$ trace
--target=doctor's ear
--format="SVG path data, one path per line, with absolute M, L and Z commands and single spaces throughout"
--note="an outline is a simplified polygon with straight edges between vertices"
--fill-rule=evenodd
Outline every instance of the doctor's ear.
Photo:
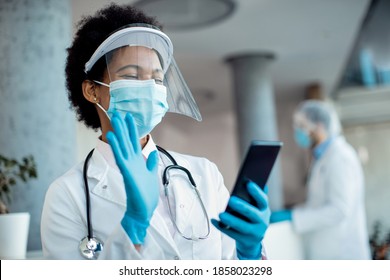
M 98 91 L 96 84 L 93 81 L 89 80 L 84 80 L 82 84 L 82 89 L 84 98 L 88 100 L 89 102 L 94 103 L 94 104 L 99 102 L 98 93 L 97 95 Z

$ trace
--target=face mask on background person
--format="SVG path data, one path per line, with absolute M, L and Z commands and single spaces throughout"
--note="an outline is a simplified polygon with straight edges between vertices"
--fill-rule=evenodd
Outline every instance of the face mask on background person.
M 307 131 L 300 128 L 295 128 L 294 131 L 294 138 L 298 146 L 304 149 L 307 149 L 311 147 L 312 145 L 312 140 L 308 132 Z
M 168 109 L 166 86 L 156 84 L 154 80 L 117 80 L 112 82 L 108 85 L 98 81 L 94 81 L 97 83 L 109 87 L 110 91 L 110 98 L 109 107 L 107 112 L 100 104 L 96 103 L 99 108 L 103 110 L 103 111 L 111 121 L 114 112 L 119 112 L 123 117 L 130 112 L 135 120 L 140 138 L 144 137 L 152 131 L 161 121 Z

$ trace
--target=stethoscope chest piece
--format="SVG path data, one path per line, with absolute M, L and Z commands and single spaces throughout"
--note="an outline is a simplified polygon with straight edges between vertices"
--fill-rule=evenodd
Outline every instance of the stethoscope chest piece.
M 103 243 L 101 242 L 97 239 L 93 237 L 94 238 L 90 238 L 87 236 L 81 240 L 79 246 L 80 252 L 83 257 L 87 259 L 97 259 L 101 251 L 103 251 Z

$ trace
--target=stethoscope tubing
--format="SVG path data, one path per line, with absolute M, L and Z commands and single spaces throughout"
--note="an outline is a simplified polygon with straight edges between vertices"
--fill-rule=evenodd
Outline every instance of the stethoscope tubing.
M 88 239 L 94 238 L 93 237 L 93 229 L 91 221 L 91 209 L 90 211 L 91 205 L 90 200 L 89 187 L 87 177 L 88 164 L 91 157 L 94 151 L 94 149 L 92 149 L 87 156 L 84 163 L 83 172 L 84 183 L 85 187 L 86 205 L 86 215 L 87 221 L 88 235 Z
M 161 147 L 157 145 L 157 149 L 168 157 L 173 164 L 168 166 L 164 169 L 162 179 L 164 187 L 164 193 L 166 197 L 168 205 L 168 211 L 172 222 L 176 230 L 181 236 L 187 240 L 195 241 L 200 240 L 207 239 L 210 233 L 210 224 L 208 215 L 195 182 L 190 171 L 186 168 L 182 166 L 178 165 L 176 161 L 170 153 Z M 198 198 L 204 214 L 206 218 L 207 222 L 207 233 L 205 236 L 197 237 L 192 236 L 190 237 L 184 235 L 175 222 L 171 208 L 171 205 L 168 196 L 168 184 L 169 186 L 168 177 L 168 172 L 173 169 L 178 169 L 185 172 Z

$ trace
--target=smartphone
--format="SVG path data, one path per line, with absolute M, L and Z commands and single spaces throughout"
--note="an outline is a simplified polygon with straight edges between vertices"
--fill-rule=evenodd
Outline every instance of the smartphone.
M 260 188 L 264 189 L 279 153 L 283 145 L 283 143 L 279 141 L 269 141 L 253 140 L 250 145 L 239 172 L 233 189 L 231 194 L 251 203 L 252 205 L 256 205 L 255 201 L 248 192 L 246 186 L 248 180 L 255 182 Z M 242 219 L 247 220 L 246 218 L 233 210 L 227 205 L 226 211 Z M 221 226 L 226 228 L 227 226 L 220 222 Z

